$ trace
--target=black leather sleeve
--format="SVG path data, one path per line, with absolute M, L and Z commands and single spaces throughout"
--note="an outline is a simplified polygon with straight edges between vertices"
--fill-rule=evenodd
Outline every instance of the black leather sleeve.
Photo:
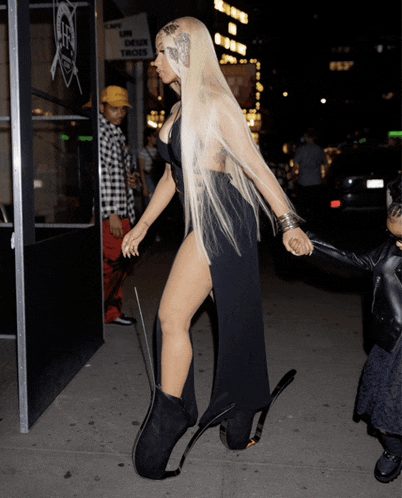
M 366 271 L 372 271 L 379 257 L 381 251 L 381 247 L 367 253 L 361 254 L 357 254 L 353 252 L 339 249 L 325 241 L 315 234 L 311 232 L 306 232 L 315 247 L 311 257 L 323 261 L 327 262 L 333 266 L 341 268 L 354 268 Z

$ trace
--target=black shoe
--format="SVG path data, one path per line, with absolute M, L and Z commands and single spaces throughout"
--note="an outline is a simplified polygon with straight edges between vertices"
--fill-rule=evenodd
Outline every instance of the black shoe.
M 133 461 L 136 472 L 142 477 L 150 479 L 159 480 L 169 477 L 166 467 L 172 451 L 174 447 L 190 426 L 195 425 L 196 420 L 192 420 L 190 415 L 184 407 L 181 399 L 164 393 L 158 385 L 155 390 L 153 403 L 140 431 L 133 449 Z
M 375 467 L 374 474 L 375 478 L 380 482 L 385 483 L 389 483 L 398 477 L 402 469 L 402 438 L 380 433 L 379 440 L 384 447 L 384 451 L 382 455 L 378 460 Z
M 250 438 L 253 421 L 256 411 L 244 410 L 240 410 L 236 412 L 236 409 L 233 410 L 234 414 L 234 418 L 226 418 L 221 422 L 220 431 L 220 437 L 222 442 L 228 449 L 235 450 L 241 450 L 246 449 L 258 443 L 261 437 L 262 432 L 267 415 L 270 408 L 277 398 L 282 392 L 293 380 L 297 370 L 292 369 L 283 376 L 271 394 L 271 401 L 262 411 L 259 417 L 256 430 L 254 436 Z
M 121 316 L 117 318 L 112 322 L 109 323 L 114 324 L 120 325 L 127 326 L 133 325 L 137 323 L 137 320 L 133 317 L 128 317 L 122 314 Z
M 233 418 L 224 419 L 221 423 L 220 430 L 220 437 L 222 442 L 228 449 L 235 450 L 242 450 L 246 449 L 251 441 L 250 436 L 254 418 L 256 411 L 243 410 L 236 412 Z
M 388 483 L 392 481 L 398 477 L 401 472 L 402 468 L 402 459 L 392 454 L 385 450 L 382 455 L 378 460 L 375 467 L 374 474 L 375 478 L 380 482 L 384 483 Z
M 186 447 L 177 469 L 167 471 L 166 467 L 173 449 L 176 444 L 188 428 L 195 425 L 197 418 L 186 410 L 181 399 L 166 394 L 156 385 L 152 405 L 136 439 L 133 450 L 133 461 L 136 472 L 142 477 L 155 480 L 160 480 L 180 475 L 185 460 L 197 441 L 207 429 L 215 424 L 233 408 L 233 403 L 212 419 L 199 427 Z

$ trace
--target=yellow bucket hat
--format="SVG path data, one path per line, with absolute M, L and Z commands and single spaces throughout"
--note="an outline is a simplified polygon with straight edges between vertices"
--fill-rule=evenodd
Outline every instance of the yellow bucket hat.
M 116 86 L 107 86 L 103 91 L 101 95 L 101 103 L 107 103 L 113 106 L 118 107 L 127 107 L 132 108 L 129 102 L 128 95 L 128 91 L 122 87 Z M 90 101 L 83 106 L 84 109 L 91 108 L 92 106 L 92 97 Z

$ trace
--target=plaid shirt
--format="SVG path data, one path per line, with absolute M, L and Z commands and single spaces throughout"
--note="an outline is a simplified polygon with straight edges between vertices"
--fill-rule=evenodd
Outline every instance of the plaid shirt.
M 122 219 L 129 217 L 131 224 L 134 224 L 135 218 L 135 205 L 133 189 L 128 188 L 126 184 L 127 175 L 131 170 L 132 158 L 126 147 L 125 137 L 120 128 L 112 124 L 101 114 L 100 117 L 100 137 L 99 142 L 101 162 L 101 194 L 102 220 L 108 220 L 111 214 L 118 214 Z

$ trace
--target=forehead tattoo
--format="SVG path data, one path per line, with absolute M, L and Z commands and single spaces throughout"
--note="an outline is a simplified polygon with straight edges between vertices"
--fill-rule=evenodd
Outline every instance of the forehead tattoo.
M 163 28 L 164 33 L 167 35 L 173 35 L 179 28 L 180 27 L 178 23 L 176 22 L 172 22 Z

